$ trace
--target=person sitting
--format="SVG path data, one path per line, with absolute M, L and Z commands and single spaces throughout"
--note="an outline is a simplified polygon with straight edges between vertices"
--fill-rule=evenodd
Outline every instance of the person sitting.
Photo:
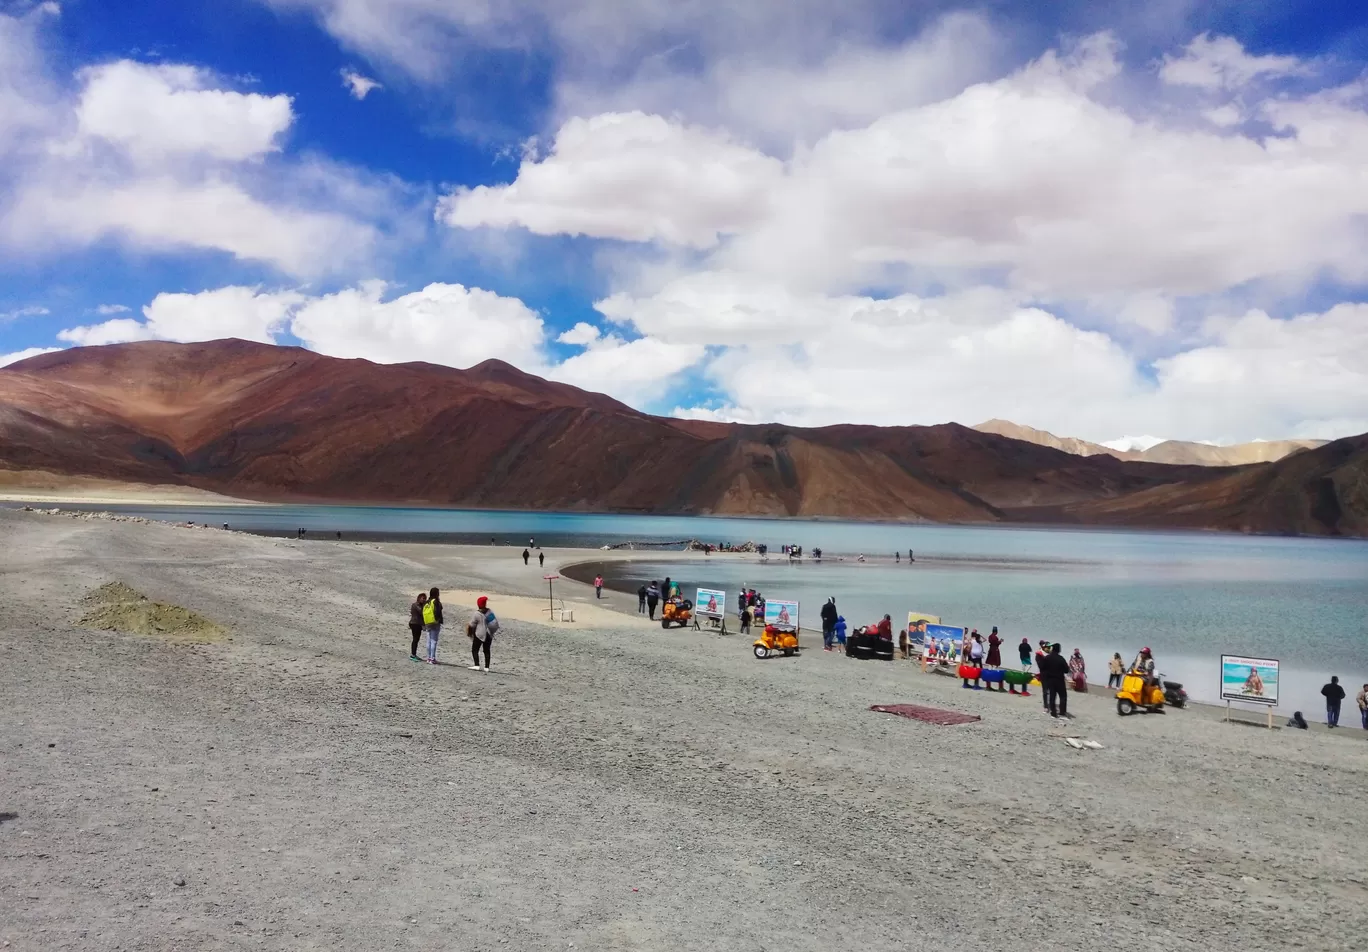
M 1295 711 L 1293 715 L 1288 721 L 1286 726 L 1292 728 L 1297 729 L 1308 730 L 1309 726 L 1301 711 Z

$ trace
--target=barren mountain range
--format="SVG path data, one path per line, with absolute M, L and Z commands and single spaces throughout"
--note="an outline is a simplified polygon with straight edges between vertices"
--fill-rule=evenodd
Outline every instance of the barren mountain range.
M 604 396 L 531 376 L 496 360 L 463 371 L 421 363 L 390 365 L 325 357 L 306 350 L 227 340 L 193 344 L 149 342 L 74 349 L 38 356 L 0 370 L 0 468 L 188 486 L 262 500 L 364 501 L 500 508 L 844 517 L 964 522 L 1041 522 L 1196 527 L 1258 532 L 1368 535 L 1368 435 L 1342 440 L 1271 463 L 1223 468 L 1126 461 L 1107 454 L 1085 456 L 952 424 L 912 427 L 735 425 L 652 417 Z
M 1071 437 L 1059 437 L 1046 431 L 1000 419 L 993 419 L 977 425 L 973 429 L 1051 447 L 1082 456 L 1105 454 L 1124 460 L 1185 465 L 1232 466 L 1276 461 L 1296 452 L 1326 445 L 1325 440 L 1272 440 L 1220 446 L 1197 442 L 1166 440 L 1144 450 L 1119 450 L 1103 445 Z

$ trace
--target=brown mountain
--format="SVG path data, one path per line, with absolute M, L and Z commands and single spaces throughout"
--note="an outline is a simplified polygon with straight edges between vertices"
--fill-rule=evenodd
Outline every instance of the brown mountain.
M 999 419 L 993 419 L 977 425 L 972 429 L 1027 441 L 1083 456 L 1106 454 L 1125 460 L 1179 465 L 1234 466 L 1276 461 L 1297 452 L 1326 445 L 1325 440 L 1288 440 L 1260 441 L 1222 446 L 1187 441 L 1167 440 L 1142 451 L 1125 451 L 1071 437 L 1059 437 L 1050 432 Z
M 839 426 L 819 429 L 721 424 L 650 417 L 609 398 L 528 375 L 496 360 L 463 371 L 426 364 L 382 365 L 239 341 L 198 344 L 142 343 L 69 350 L 33 358 L 0 370 L 0 468 L 184 485 L 258 499 L 411 502 L 478 507 L 888 518 L 956 522 L 1041 521 L 1207 526 L 1277 532 L 1361 532 L 1367 504 L 1362 491 L 1363 447 L 1318 450 L 1270 466 L 1231 470 L 1125 462 L 1108 455 L 1084 457 L 951 424 L 928 427 Z

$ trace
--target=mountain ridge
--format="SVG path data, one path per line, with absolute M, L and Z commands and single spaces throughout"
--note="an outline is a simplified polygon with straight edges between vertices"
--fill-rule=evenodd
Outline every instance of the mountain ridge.
M 849 424 L 818 428 L 683 421 L 644 414 L 606 396 L 540 378 L 498 361 L 463 370 L 419 362 L 391 365 L 326 357 L 306 350 L 231 340 L 194 344 L 147 342 L 74 349 L 40 356 L 0 369 L 0 467 L 186 486 L 261 500 L 384 502 L 498 508 L 851 518 L 973 523 L 1046 522 L 1193 527 L 1328 534 L 1363 531 L 1355 478 L 1368 454 L 1357 447 L 1310 460 L 1285 478 L 1228 480 L 1246 470 L 1127 461 L 1108 454 L 1083 456 L 962 426 L 879 427 Z

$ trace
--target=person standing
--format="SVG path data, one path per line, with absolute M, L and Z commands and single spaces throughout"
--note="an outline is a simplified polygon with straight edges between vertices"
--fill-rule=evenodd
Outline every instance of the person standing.
M 545 559 L 544 551 L 538 550 L 539 567 L 544 567 Z
M 649 619 L 653 621 L 660 597 L 660 590 L 656 582 L 653 579 L 647 588 L 646 599 Z
M 643 583 L 638 590 L 638 611 L 640 615 L 646 612 L 647 594 L 647 588 Z
M 424 628 L 427 638 L 427 663 L 436 665 L 439 638 L 444 621 L 439 589 L 434 587 L 430 589 L 428 599 L 423 608 L 423 616 Z
M 835 635 L 835 627 L 838 614 L 835 604 L 834 598 L 829 598 L 820 611 L 822 626 L 824 650 L 829 652 L 833 650 Z
M 1357 695 L 1356 699 L 1360 712 L 1361 718 L 1361 722 L 1363 729 L 1368 730 L 1368 684 L 1364 684 L 1362 689 Z
M 1337 676 L 1332 676 L 1329 683 L 1322 687 L 1321 694 L 1326 698 L 1327 716 L 1327 726 L 1332 729 L 1338 726 L 1341 707 L 1345 694 L 1344 688 L 1338 684 L 1339 680 Z
M 529 550 L 525 548 L 522 552 L 522 557 L 524 561 L 525 566 L 529 564 L 530 554 Z
M 421 660 L 417 654 L 419 642 L 423 632 L 424 624 L 424 608 L 428 597 L 426 593 L 419 593 L 410 607 L 410 619 L 409 626 L 411 633 L 411 649 L 410 660 L 417 663 Z
M 1087 689 L 1085 661 L 1080 649 L 1075 648 L 1069 660 L 1070 679 L 1073 683 L 1074 690 L 1085 693 Z
M 753 611 L 749 604 L 743 604 L 740 615 L 740 633 L 744 635 L 750 634 L 753 617 Z
M 1061 655 L 1061 645 L 1057 643 L 1050 646 L 1049 653 L 1044 655 L 1041 661 L 1040 677 L 1046 700 L 1046 708 L 1052 717 L 1067 717 L 1067 678 L 1069 674 L 1069 662 Z
M 992 668 L 1002 668 L 1001 651 L 1001 646 L 1003 641 L 998 632 L 998 628 L 994 626 L 988 638 L 988 649 L 986 657 L 986 664 Z
M 1029 640 L 1024 636 L 1018 647 L 1019 657 L 1022 669 L 1029 672 L 1032 668 L 1032 649 Z
M 594 580 L 594 586 L 596 595 L 596 599 L 601 599 L 604 581 L 602 576 L 599 573 Z
M 1043 708 L 1047 713 L 1050 709 L 1050 693 L 1045 683 L 1044 666 L 1044 661 L 1049 651 L 1049 643 L 1042 639 L 1034 655 L 1035 665 L 1042 688 L 1042 700 Z
M 847 642 L 847 623 L 843 616 L 838 614 L 834 628 L 834 636 L 838 645 L 844 650 Z
M 1108 688 L 1120 689 L 1125 668 L 1122 657 L 1119 653 L 1115 653 L 1109 663 L 1109 675 Z
M 471 639 L 472 658 L 473 662 L 469 669 L 489 673 L 490 667 L 490 656 L 492 639 L 499 629 L 499 623 L 494 613 L 488 606 L 488 597 L 481 596 L 477 601 L 476 610 L 467 627 L 467 632 Z M 483 649 L 484 663 L 482 668 L 480 664 L 480 655 Z

